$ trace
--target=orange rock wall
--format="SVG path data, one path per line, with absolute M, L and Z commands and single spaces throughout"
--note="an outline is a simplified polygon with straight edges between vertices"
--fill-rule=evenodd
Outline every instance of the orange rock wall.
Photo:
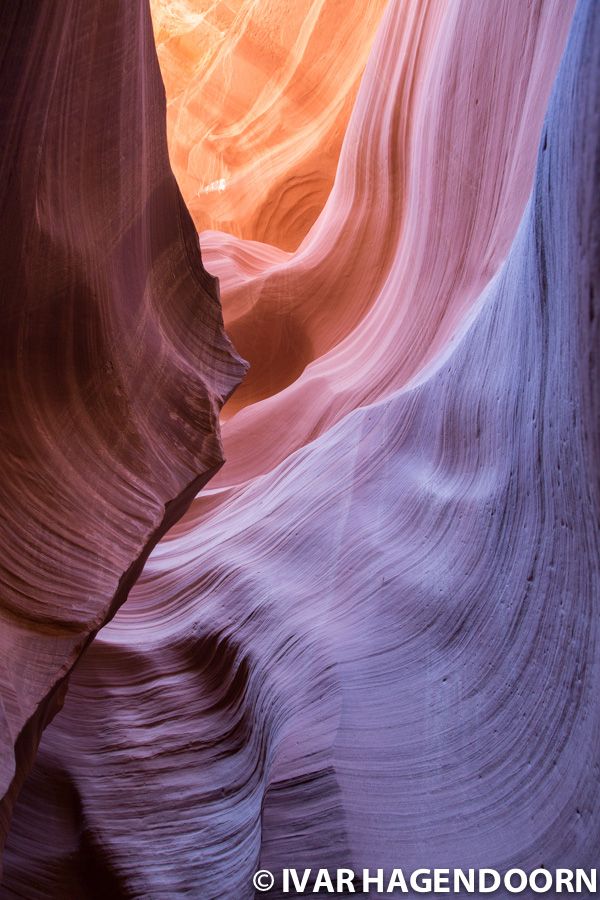
M 151 0 L 156 42 L 168 100 L 168 128 L 171 163 L 198 230 L 215 228 L 249 239 L 262 241 L 290 251 L 296 248 L 317 217 L 331 189 L 345 130 L 376 30 L 385 6 L 385 0 L 363 0 L 358 5 L 338 0 Z

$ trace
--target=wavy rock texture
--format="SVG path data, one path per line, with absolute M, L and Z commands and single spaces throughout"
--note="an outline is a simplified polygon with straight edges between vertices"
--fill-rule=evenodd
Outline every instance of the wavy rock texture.
M 265 242 L 287 250 L 295 250 L 321 211 L 332 187 L 342 140 L 375 32 L 387 0 L 361 0 L 360 4 L 340 0 L 276 0 L 151 0 L 158 53 L 167 89 L 169 145 L 174 171 L 198 229 L 220 229 L 245 238 Z
M 596 865 L 600 834 L 598 752 L 599 736 L 599 403 L 597 374 L 599 263 L 600 6 L 584 0 L 578 5 L 539 144 L 534 188 L 506 259 L 486 285 L 480 266 L 471 281 L 471 303 L 460 297 L 451 336 L 401 387 L 390 379 L 383 398 L 370 403 L 363 384 L 360 406 L 199 521 L 158 545 L 125 606 L 88 649 L 74 675 L 64 709 L 45 733 L 37 764 L 20 798 L 7 850 L 6 897 L 182 896 L 251 898 L 250 877 L 255 868 L 350 866 L 572 867 Z M 450 295 L 462 289 L 456 260 L 437 293 L 401 297 L 396 276 L 396 310 L 405 330 L 420 328 L 422 306 L 429 303 L 442 319 Z M 464 35 L 477 11 L 500 4 L 461 4 L 465 21 L 430 44 L 444 48 Z M 380 43 L 396 61 L 393 5 Z M 476 28 L 470 41 L 502 46 L 502 31 Z M 470 132 L 447 120 L 447 152 Z M 468 252 L 464 239 L 437 247 L 448 259 Z M 384 367 L 390 347 L 381 337 L 367 349 Z M 458 183 L 466 177 L 472 154 L 456 157 Z M 485 120 L 489 129 L 499 106 L 490 95 Z M 491 218 L 502 193 L 486 195 Z M 499 166 L 491 138 L 483 154 Z M 514 56 L 503 59 L 519 82 Z M 468 233 L 485 247 L 490 238 Z
M 218 423 L 219 407 L 241 377 L 243 367 L 224 334 L 215 283 L 202 267 L 195 233 L 169 166 L 164 123 L 165 102 L 146 3 L 69 0 L 62 4 L 18 2 L 4 6 L 0 15 L 0 92 L 4 138 L 0 187 L 3 229 L 0 251 L 2 302 L 0 341 L 2 559 L 0 603 L 0 838 L 6 831 L 14 795 L 31 763 L 42 728 L 61 704 L 69 671 L 92 636 L 124 600 L 150 549 L 222 462 Z
M 228 406 L 230 413 L 260 400 L 262 405 L 235 417 L 223 430 L 228 465 L 217 483 L 234 486 L 266 471 L 356 407 L 406 383 L 446 343 L 463 316 L 505 258 L 530 192 L 537 144 L 549 93 L 574 7 L 570 2 L 427 3 L 418 0 L 390 4 L 370 59 L 344 143 L 334 189 L 321 216 L 295 255 L 289 256 L 218 234 L 201 235 L 207 269 L 220 277 L 226 325 L 239 351 L 252 363 L 248 376 Z

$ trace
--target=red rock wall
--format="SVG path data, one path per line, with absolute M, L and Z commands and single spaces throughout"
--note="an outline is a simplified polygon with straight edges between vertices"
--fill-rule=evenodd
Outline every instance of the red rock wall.
M 165 129 L 165 101 L 146 2 L 67 0 L 64 4 L 23 2 L 4 5 L 1 18 L 0 95 L 3 137 L 0 201 L 2 211 L 0 344 L 2 560 L 0 596 L 0 796 L 4 797 L 1 825 L 5 834 L 15 791 L 32 762 L 42 728 L 60 706 L 68 674 L 91 637 L 118 610 L 153 544 L 222 463 L 218 416 L 220 406 L 242 376 L 243 367 L 224 334 L 216 284 L 202 267 L 196 234 L 169 166 Z

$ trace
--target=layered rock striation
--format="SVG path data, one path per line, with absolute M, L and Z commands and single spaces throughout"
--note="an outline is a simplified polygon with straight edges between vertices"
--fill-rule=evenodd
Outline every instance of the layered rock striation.
M 600 6 L 579 0 L 541 132 L 532 190 L 523 211 L 524 171 L 504 193 L 486 167 L 523 163 L 523 154 L 497 156 L 497 141 L 477 145 L 485 159 L 475 195 L 452 195 L 456 223 L 435 246 L 445 265 L 429 282 L 418 254 L 403 257 L 372 309 L 382 308 L 381 327 L 365 351 L 370 363 L 331 373 L 331 383 L 354 392 L 354 403 L 238 490 L 208 498 L 204 516 L 191 516 L 155 548 L 127 603 L 84 653 L 62 711 L 45 733 L 36 766 L 20 797 L 7 847 L 4 891 L 11 896 L 180 896 L 252 898 L 255 869 L 350 867 L 584 867 L 595 866 L 600 835 L 597 758 L 600 729 L 598 603 L 600 595 L 598 329 L 599 264 Z M 452 40 L 462 61 L 489 57 L 489 47 L 503 46 L 501 28 L 470 27 L 477 10 L 523 11 L 524 4 L 455 4 L 464 20 L 432 41 L 450 66 Z M 397 48 L 398 34 L 391 26 L 403 4 L 392 4 L 376 53 Z M 395 340 L 413 331 L 426 344 L 410 362 L 410 340 L 386 371 Z M 449 118 L 441 167 L 469 130 Z M 550 68 L 545 56 L 529 88 L 538 98 L 546 91 Z M 471 174 L 475 150 L 454 157 L 460 186 Z M 488 133 L 501 105 L 492 90 L 483 106 Z M 515 78 L 515 57 L 509 52 L 493 70 L 501 93 L 505 65 Z M 310 416 L 314 407 L 297 394 L 296 417 Z M 456 59 L 454 71 L 454 93 L 461 97 L 463 70 Z M 423 306 L 437 323 L 423 334 Z M 437 173 L 423 167 L 424 191 Z M 536 120 L 516 117 L 523 134 Z M 418 273 L 410 296 L 399 288 Z M 373 387 L 376 366 L 388 373 Z M 248 458 L 263 445 L 248 443 Z M 435 83 L 433 63 L 424 83 Z
M 0 15 L 0 95 L 3 136 L 0 189 L 3 230 L 0 251 L 1 311 L 0 346 L 1 537 L 0 614 L 0 839 L 6 832 L 15 795 L 34 757 L 41 731 L 60 706 L 70 670 L 90 640 L 125 599 L 150 550 L 223 461 L 218 419 L 220 409 L 245 369 L 224 333 L 216 281 L 202 267 L 197 238 L 169 165 L 165 128 L 165 97 L 154 47 L 150 15 L 145 2 L 70 0 L 60 4 L 24 2 L 5 4 Z
M 226 325 L 241 353 L 252 363 L 249 374 L 226 408 L 226 414 L 239 413 L 223 428 L 228 464 L 216 483 L 235 486 L 265 472 L 362 403 L 372 402 L 406 383 L 445 346 L 466 313 L 505 258 L 530 192 L 538 140 L 552 82 L 563 50 L 574 4 L 567 2 L 440 3 L 418 1 L 389 4 L 372 51 L 344 141 L 334 187 L 323 212 L 296 253 L 288 256 L 262 245 L 215 233 L 201 234 L 205 265 L 220 278 Z
M 340 148 L 367 58 L 386 0 L 363 0 L 359 3 L 331 0 L 233 0 L 221 3 L 202 0 L 150 0 L 158 52 L 167 92 L 169 145 L 174 171 L 198 229 L 217 229 L 286 250 L 295 250 L 317 218 L 330 192 L 336 170 Z

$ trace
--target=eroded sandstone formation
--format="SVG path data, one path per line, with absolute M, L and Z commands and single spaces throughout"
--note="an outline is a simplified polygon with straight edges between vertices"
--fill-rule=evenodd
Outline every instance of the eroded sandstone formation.
M 414 867 L 594 866 L 600 837 L 597 755 L 600 732 L 598 602 L 600 598 L 598 328 L 599 265 L 600 5 L 580 0 L 572 22 L 564 4 L 454 4 L 450 20 L 444 4 L 433 4 L 421 52 L 440 55 L 414 75 L 416 95 L 446 109 L 447 120 L 423 115 L 421 140 L 441 148 L 440 170 L 429 167 L 424 149 L 401 234 L 421 235 L 391 258 L 386 281 L 340 346 L 343 351 L 305 403 L 299 391 L 289 422 L 268 432 L 276 458 L 242 485 L 214 491 L 155 549 L 127 602 L 86 651 L 74 675 L 64 708 L 45 733 L 36 766 L 19 799 L 6 852 L 6 896 L 180 896 L 252 898 L 251 875 L 259 865 L 277 872 L 284 866 Z M 417 20 L 397 18 L 409 5 L 391 2 L 373 57 L 394 67 L 415 48 L 404 36 Z M 293 420 L 311 416 L 324 394 L 336 415 L 288 446 Z M 560 22 L 569 36 L 542 129 L 542 111 L 561 46 Z M 457 101 L 472 85 L 483 111 L 470 119 Z M 263 451 L 260 428 L 248 429 L 247 466 Z M 251 258 L 255 248 L 223 238 L 236 264 Z M 506 137 L 494 118 L 511 107 L 513 135 Z M 538 50 L 537 63 L 522 61 L 525 34 Z M 418 214 L 420 195 L 434 208 L 422 228 Z M 483 156 L 473 193 L 465 187 L 478 157 Z M 254 404 L 231 419 L 258 417 L 263 404 Z M 528 174 L 528 152 L 537 156 L 532 193 Z M 529 26 L 504 32 L 520 15 Z M 511 78 L 522 101 L 515 112 Z M 373 102 L 363 109 L 365 119 L 379 109 Z
M 5 4 L 0 14 L 0 92 L 3 141 L 0 186 L 2 237 L 0 243 L 1 315 L 0 342 L 2 561 L 0 583 L 0 839 L 5 834 L 15 793 L 33 760 L 41 730 L 61 705 L 68 673 L 88 642 L 124 600 L 149 551 L 223 461 L 217 421 L 220 406 L 240 379 L 244 368 L 224 333 L 215 280 L 203 270 L 194 228 L 170 169 L 166 143 L 164 93 L 154 47 L 150 17 L 146 2 L 70 0 L 60 4 L 23 1 Z
M 369 61 L 345 139 L 334 187 L 324 211 L 297 252 L 289 257 L 218 233 L 200 236 L 207 268 L 220 277 L 226 327 L 252 368 L 228 407 L 230 412 L 260 400 L 267 401 L 228 424 L 224 430 L 228 466 L 219 482 L 237 483 L 272 466 L 357 405 L 405 383 L 447 342 L 458 322 L 504 260 L 529 194 L 540 128 L 572 14 L 572 2 L 443 3 L 416 1 L 390 4 Z M 249 457 L 245 450 L 250 441 L 257 450 Z
M 186 202 L 199 230 L 214 228 L 249 239 L 265 242 L 283 250 L 295 250 L 314 222 L 330 193 L 341 145 L 374 35 L 386 4 L 385 0 L 362 0 L 357 4 L 339 0 L 252 0 L 151 0 L 157 47 L 168 96 L 168 129 L 172 164 Z

